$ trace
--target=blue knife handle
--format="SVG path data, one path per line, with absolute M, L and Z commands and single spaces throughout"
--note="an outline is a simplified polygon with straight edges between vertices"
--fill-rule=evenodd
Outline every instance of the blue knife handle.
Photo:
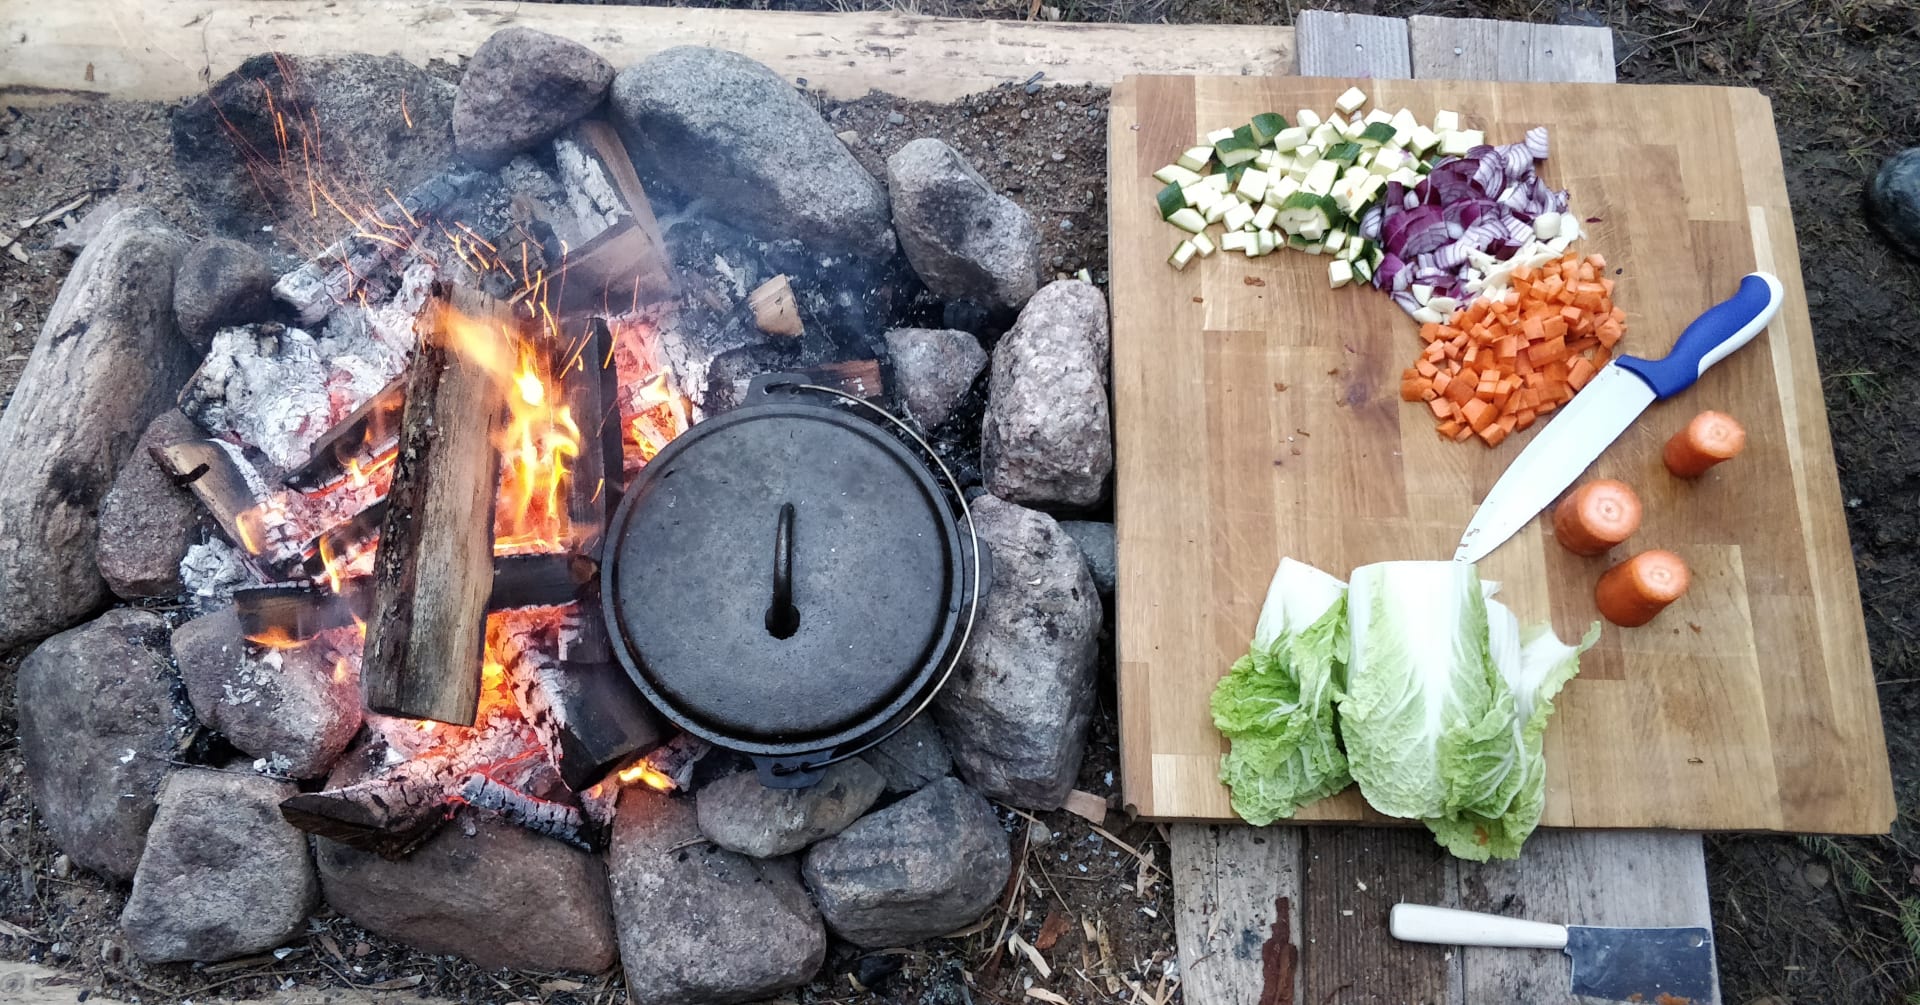
M 1620 367 L 1636 374 L 1652 388 L 1658 400 L 1668 398 L 1692 386 L 1707 369 L 1750 341 L 1772 320 L 1782 303 L 1783 289 L 1776 276 L 1758 271 L 1744 277 L 1735 296 L 1711 308 L 1690 323 L 1665 357 L 1654 361 L 1624 354 L 1615 361 Z

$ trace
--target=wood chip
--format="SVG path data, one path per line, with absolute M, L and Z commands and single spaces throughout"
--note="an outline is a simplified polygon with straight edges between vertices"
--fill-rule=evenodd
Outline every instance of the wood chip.
M 1070 1005 L 1067 999 L 1056 993 L 1043 988 L 1035 987 L 1026 989 L 1025 993 L 1028 997 L 1055 1005 Z
M 362 986 L 364 990 L 397 990 L 415 987 L 421 984 L 424 979 L 422 975 L 417 974 L 407 977 L 394 979 L 373 984 Z
M 1108 810 L 1108 805 L 1105 798 L 1083 790 L 1074 789 L 1067 795 L 1063 808 L 1097 825 L 1104 823 Z
M 330 934 L 321 933 L 317 940 L 325 951 L 337 959 L 344 960 L 345 957 L 338 943 Z
M 42 942 L 48 941 L 25 928 L 0 919 L 0 935 L 8 936 Z
M 1048 913 L 1034 942 L 1034 947 L 1042 951 L 1049 951 L 1054 947 L 1060 937 L 1067 933 L 1072 927 L 1072 921 L 1065 912 L 1058 907 L 1054 907 Z
M 538 987 L 543 993 L 568 992 L 578 991 L 587 987 L 583 982 L 565 979 L 556 979 L 540 983 Z
M 1050 979 L 1052 975 L 1052 968 L 1038 949 L 1023 939 L 1016 931 L 1007 936 L 1007 945 L 1010 950 L 1024 955 L 1033 968 L 1038 972 L 1042 979 Z

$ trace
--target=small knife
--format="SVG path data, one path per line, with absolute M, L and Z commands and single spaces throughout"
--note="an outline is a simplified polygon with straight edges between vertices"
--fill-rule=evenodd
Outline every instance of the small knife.
M 1572 994 L 1635 1002 L 1704 1005 L 1713 1001 L 1714 951 L 1711 930 L 1700 927 L 1654 928 L 1613 928 L 1560 925 L 1452 909 L 1402 903 L 1391 908 L 1390 931 L 1399 940 L 1443 945 L 1559 949 L 1572 958 Z
M 1623 355 L 1608 363 L 1526 447 L 1501 476 L 1474 515 L 1457 548 L 1454 561 L 1478 562 L 1522 528 L 1580 476 L 1654 401 L 1667 399 L 1691 386 L 1710 367 L 1753 339 L 1771 321 L 1781 305 L 1784 290 L 1776 277 L 1758 271 L 1743 278 L 1738 292 L 1730 299 L 1712 307 L 1689 324 L 1665 358 L 1652 360 Z

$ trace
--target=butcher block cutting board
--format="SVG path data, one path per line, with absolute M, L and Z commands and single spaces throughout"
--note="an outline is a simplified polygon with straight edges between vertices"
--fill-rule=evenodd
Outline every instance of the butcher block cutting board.
M 1671 548 L 1692 566 L 1692 591 L 1645 628 L 1607 628 L 1563 693 L 1547 734 L 1547 826 L 1886 833 L 1895 814 L 1888 762 L 1770 103 L 1758 91 L 1715 88 L 1268 77 L 1130 77 L 1114 89 L 1110 120 L 1111 278 L 1119 579 L 1117 615 L 1124 799 L 1149 819 L 1232 819 L 1217 769 L 1226 746 L 1209 719 L 1209 693 L 1247 645 L 1277 559 L 1288 555 L 1344 578 L 1354 566 L 1391 559 L 1448 559 L 1475 507 L 1533 434 L 1512 436 L 1498 449 L 1439 440 L 1426 407 L 1398 400 L 1399 376 L 1421 349 L 1414 322 L 1377 290 L 1327 288 L 1327 259 L 1287 250 L 1255 260 L 1223 252 L 1174 272 L 1165 261 L 1180 235 L 1158 218 L 1151 173 L 1205 133 L 1266 111 L 1329 110 L 1340 92 L 1357 83 L 1387 112 L 1407 106 L 1424 122 L 1444 107 L 1497 143 L 1516 142 L 1535 124 L 1551 128 L 1547 181 L 1571 190 L 1572 212 L 1588 221 L 1576 250 L 1604 255 L 1628 320 L 1623 351 L 1658 358 L 1696 314 L 1732 294 L 1744 273 L 1769 269 L 1785 284 L 1786 304 L 1767 331 L 1677 399 L 1655 405 L 1589 471 L 1634 485 L 1646 505 L 1642 530 L 1612 556 L 1579 559 L 1553 542 L 1549 520 L 1538 519 L 1479 565 L 1524 622 L 1550 618 L 1562 638 L 1577 638 L 1596 616 L 1592 584 L 1607 566 L 1642 548 Z M 1710 407 L 1736 416 L 1750 432 L 1746 453 L 1691 483 L 1670 477 L 1659 448 L 1691 415 Z M 1380 820 L 1352 790 L 1300 812 L 1304 821 Z

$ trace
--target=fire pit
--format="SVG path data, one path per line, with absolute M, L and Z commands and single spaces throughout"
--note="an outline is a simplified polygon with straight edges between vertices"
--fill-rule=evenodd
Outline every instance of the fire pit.
M 616 943 L 636 1002 L 748 1000 L 802 984 L 820 966 L 828 931 L 862 946 L 897 945 L 963 928 L 1004 890 L 1010 864 L 1004 822 L 986 798 L 1019 807 L 1057 807 L 1073 785 L 1092 704 L 1100 600 L 1074 540 L 1040 508 L 1077 511 L 1100 497 L 1110 464 L 1104 385 L 1106 310 L 1084 281 L 1041 286 L 1033 222 L 938 140 L 916 140 L 888 166 L 892 201 L 800 94 L 762 66 L 713 50 L 672 50 L 615 74 L 580 46 L 525 31 L 503 32 L 477 54 L 450 113 L 437 85 L 412 69 L 345 58 L 339 65 L 260 57 L 181 115 L 216 123 L 233 167 L 268 191 L 274 227 L 300 232 L 305 260 L 266 269 L 255 252 L 226 241 L 214 281 L 245 272 L 229 261 L 256 255 L 253 295 L 228 297 L 193 374 L 177 381 L 179 411 L 156 424 L 122 475 L 192 495 L 212 532 L 180 527 L 184 557 L 156 578 L 186 603 L 179 625 L 121 610 L 52 639 L 21 666 L 22 733 L 42 817 L 82 866 L 135 881 L 127 924 L 134 951 L 154 961 L 259 953 L 287 938 L 313 906 L 316 885 L 333 907 L 370 929 L 489 965 L 601 970 Z M 388 87 L 406 169 L 371 185 L 329 154 L 321 78 L 350 69 L 358 85 Z M 107 643 L 124 667 L 147 644 L 176 660 L 187 707 L 175 722 L 94 727 L 87 691 L 135 688 L 128 700 L 172 702 L 168 675 L 98 677 L 83 654 Z M 189 852 L 245 827 L 274 830 L 271 865 L 211 870 Z M 121 272 L 138 213 L 116 219 L 75 269 L 75 285 Z M 183 169 L 217 174 L 222 148 L 198 133 L 177 143 Z M 225 905 L 182 910 L 158 891 L 222 889 Z M 1092 392 L 1048 398 L 1043 373 L 1084 373 L 1064 386 Z M 426 157 L 436 115 L 459 156 Z M 243 185 L 206 183 L 223 200 L 245 199 Z M 135 744 L 117 767 L 91 752 Z

